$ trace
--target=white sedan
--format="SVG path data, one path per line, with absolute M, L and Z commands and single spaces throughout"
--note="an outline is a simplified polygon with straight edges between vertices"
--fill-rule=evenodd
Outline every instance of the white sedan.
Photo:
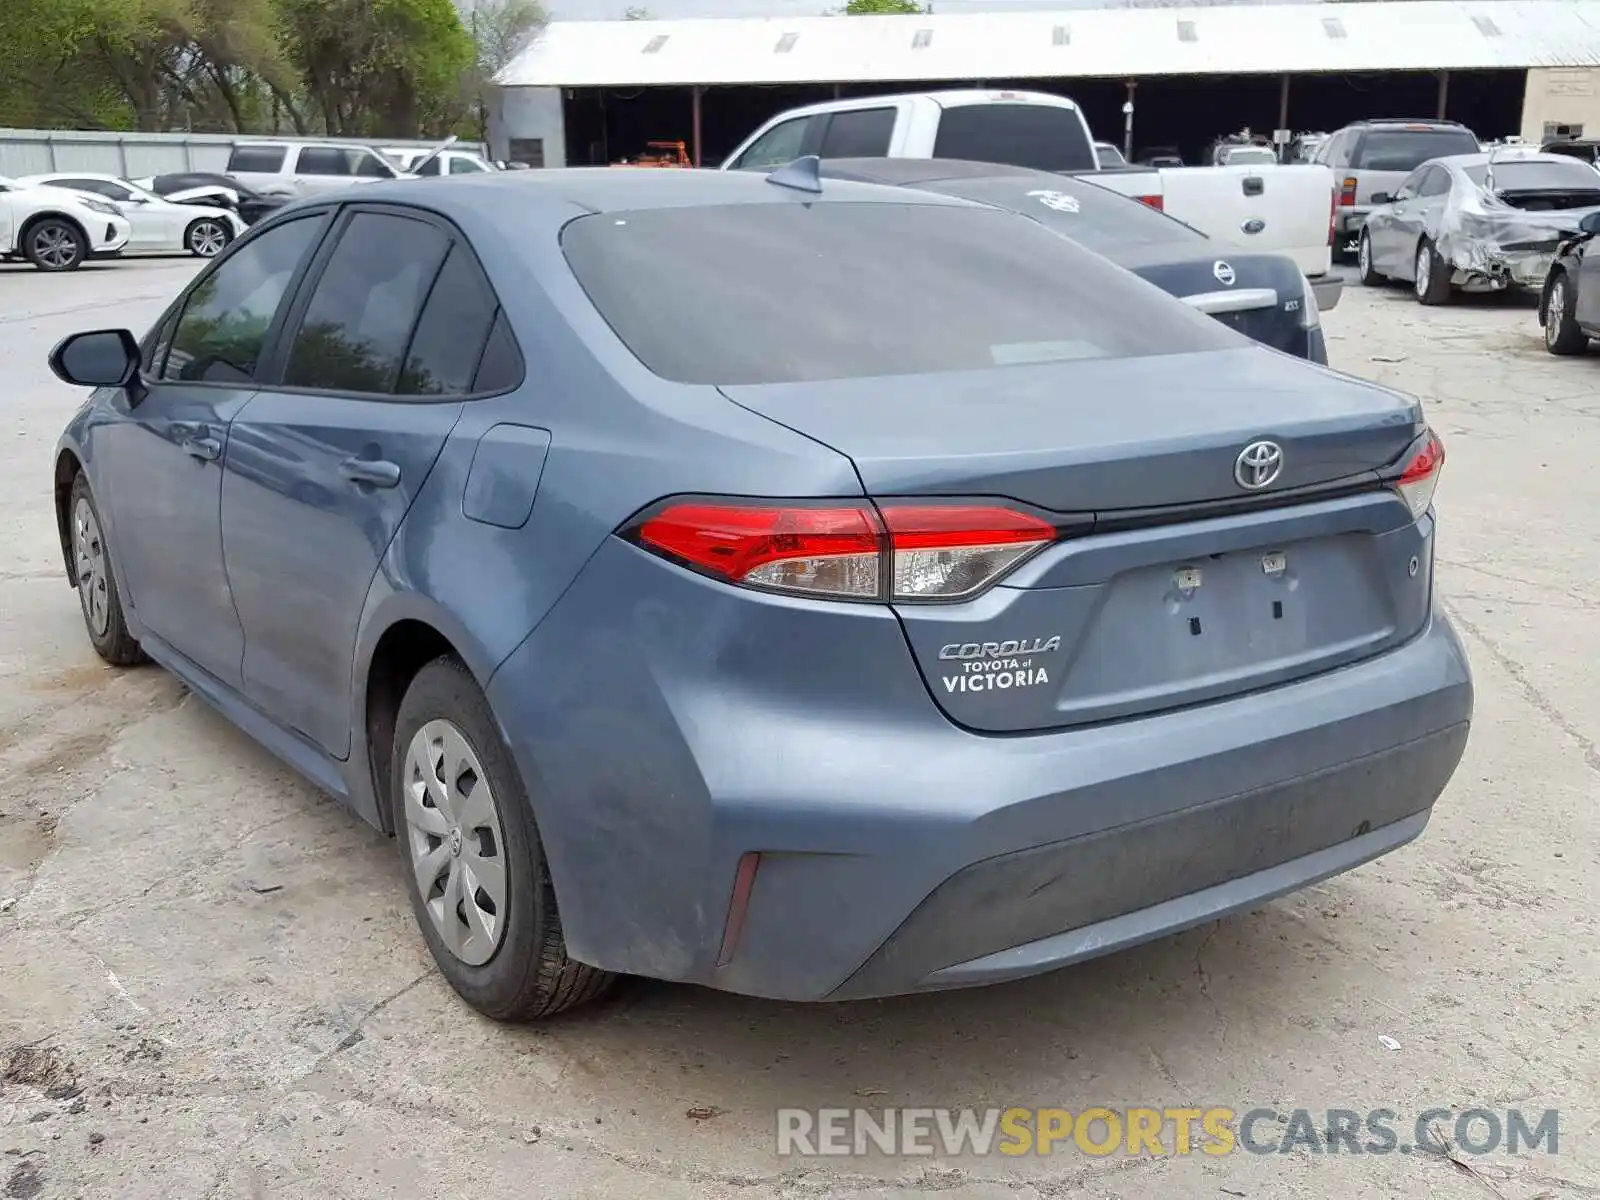
M 26 260 L 43 272 L 74 271 L 90 258 L 114 256 L 122 252 L 130 236 L 130 226 L 116 205 L 105 199 L 62 188 L 28 185 L 0 176 L 0 261 Z
M 237 214 L 225 208 L 176 203 L 128 181 L 109 174 L 76 172 L 28 176 L 18 182 L 28 185 L 64 188 L 101 197 L 115 203 L 129 222 L 132 231 L 126 247 L 126 253 L 188 253 L 205 259 L 216 256 L 248 227 Z

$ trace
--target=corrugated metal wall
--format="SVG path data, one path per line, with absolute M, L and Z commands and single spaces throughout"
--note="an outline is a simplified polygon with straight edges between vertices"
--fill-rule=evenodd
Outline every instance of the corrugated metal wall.
M 270 139 L 221 135 L 48 131 L 0 129 L 0 175 L 14 177 L 62 171 L 84 171 L 114 174 L 124 178 L 141 178 L 161 173 L 191 171 L 221 171 L 226 167 L 231 147 L 237 142 L 266 141 Z M 436 141 L 352 139 L 305 139 L 377 146 L 433 147 Z M 485 154 L 485 148 L 477 143 L 457 143 L 461 148 Z

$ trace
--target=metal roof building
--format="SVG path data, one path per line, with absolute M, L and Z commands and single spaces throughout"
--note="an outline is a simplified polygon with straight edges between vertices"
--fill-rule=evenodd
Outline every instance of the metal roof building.
M 1168 75 L 1220 75 L 1600 66 L 1600 0 L 1372 0 L 1343 3 L 1021 11 L 911 16 L 794 17 L 636 21 L 553 22 L 497 79 L 506 87 L 597 87 L 1058 78 L 1078 76 L 1146 78 Z

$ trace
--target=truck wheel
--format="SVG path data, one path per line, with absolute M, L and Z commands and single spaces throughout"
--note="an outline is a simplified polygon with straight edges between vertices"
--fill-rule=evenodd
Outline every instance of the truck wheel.
M 1589 339 L 1577 324 L 1574 316 L 1575 296 L 1564 271 L 1557 271 L 1552 274 L 1544 299 L 1543 310 L 1544 340 L 1548 352 L 1555 355 L 1573 355 L 1583 353 L 1587 348 Z
M 1426 238 L 1418 243 L 1415 265 L 1414 290 L 1417 301 L 1423 305 L 1434 306 L 1448 304 L 1451 298 L 1450 270 Z
M 1359 238 L 1357 261 L 1359 282 L 1364 286 L 1371 287 L 1380 286 L 1387 281 L 1385 277 L 1373 268 L 1373 254 L 1370 234 L 1364 229 Z
M 38 270 L 50 272 L 76 271 L 87 257 L 87 241 L 82 231 L 69 221 L 55 217 L 45 217 L 24 228 L 21 241 L 23 254 Z

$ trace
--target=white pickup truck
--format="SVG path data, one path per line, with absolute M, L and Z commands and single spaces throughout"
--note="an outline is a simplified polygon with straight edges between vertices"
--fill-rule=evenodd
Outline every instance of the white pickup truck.
M 1159 208 L 1222 243 L 1257 251 L 1286 253 L 1314 280 L 1329 274 L 1334 181 L 1331 169 L 1320 165 L 1243 164 L 1238 166 L 1101 169 L 1087 122 L 1074 101 L 1042 92 L 972 89 L 842 99 L 788 110 L 768 120 L 735 149 L 720 169 L 772 169 L 805 155 L 833 158 L 883 157 L 964 159 L 1093 176 L 1096 183 Z

